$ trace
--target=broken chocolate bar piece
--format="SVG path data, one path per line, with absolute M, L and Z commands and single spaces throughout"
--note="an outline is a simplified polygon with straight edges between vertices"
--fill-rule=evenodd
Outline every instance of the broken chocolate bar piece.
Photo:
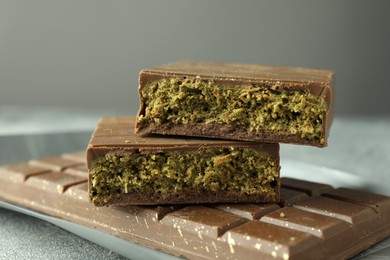
M 386 196 L 343 188 L 334 189 L 328 185 L 287 178 L 281 178 L 281 184 L 284 190 L 283 203 L 273 204 L 232 204 L 153 206 L 124 206 L 96 207 L 89 202 L 86 168 L 83 175 L 74 176 L 73 171 L 79 172 L 84 163 L 74 157 L 79 153 L 57 157 L 53 157 L 0 167 L 0 200 L 4 201 L 107 233 L 144 246 L 189 259 L 345 259 L 353 256 L 390 235 L 390 198 Z
M 332 92 L 334 75 L 332 71 L 289 67 L 272 67 L 259 65 L 239 64 L 228 64 L 204 62 L 183 61 L 140 71 L 139 82 L 140 108 L 137 121 L 136 130 L 139 134 L 159 134 L 196 136 L 237 140 L 258 141 L 270 143 L 288 143 L 308 145 L 323 147 L 327 145 L 327 139 L 332 117 Z
M 210 139 L 186 139 L 174 137 L 161 138 L 160 136 L 140 137 L 133 132 L 135 117 L 105 118 L 100 120 L 88 146 L 87 155 L 87 162 L 89 173 L 89 187 L 91 201 L 97 206 L 116 204 L 124 205 L 129 204 L 173 204 L 188 203 L 245 202 L 249 203 L 260 202 L 274 202 L 279 201 L 279 190 L 280 186 L 279 145 L 250 142 L 229 141 Z

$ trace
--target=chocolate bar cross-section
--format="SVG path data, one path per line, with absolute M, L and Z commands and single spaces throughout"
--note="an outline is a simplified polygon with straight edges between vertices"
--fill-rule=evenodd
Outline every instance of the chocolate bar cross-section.
M 137 123 L 137 132 L 143 135 L 153 133 L 169 135 L 175 135 L 196 136 L 236 140 L 257 141 L 272 143 L 291 143 L 323 147 L 327 145 L 327 139 L 332 118 L 332 95 L 334 76 L 333 71 L 292 67 L 277 67 L 252 64 L 234 64 L 209 62 L 182 61 L 146 69 L 140 71 L 139 82 L 140 107 Z
M 280 170 L 279 161 L 279 145 L 254 142 L 246 142 L 226 140 L 185 138 L 152 136 L 142 137 L 135 134 L 133 130 L 135 122 L 135 117 L 101 118 L 89 143 L 87 153 L 87 162 L 89 173 L 89 184 L 90 196 L 93 203 L 98 206 L 115 204 L 128 205 L 199 203 L 246 202 L 244 203 L 274 202 L 279 201 L 280 184 L 279 179 Z

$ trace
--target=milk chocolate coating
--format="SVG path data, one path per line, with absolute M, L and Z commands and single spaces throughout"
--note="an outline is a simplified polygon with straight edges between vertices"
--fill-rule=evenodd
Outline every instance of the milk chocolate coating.
M 280 67 L 266 66 L 254 64 L 236 64 L 205 62 L 186 61 L 177 62 L 142 70 L 139 76 L 140 109 L 137 116 L 145 114 L 146 105 L 142 97 L 141 92 L 143 88 L 148 82 L 155 81 L 166 78 L 197 79 L 210 81 L 228 86 L 236 86 L 240 84 L 249 85 L 258 85 L 266 87 L 272 90 L 288 90 L 307 91 L 316 96 L 324 98 L 327 104 L 328 109 L 324 115 L 323 123 L 325 139 L 323 143 L 317 140 L 308 140 L 301 138 L 299 134 L 294 134 L 284 131 L 251 131 L 246 127 L 238 126 L 234 124 L 197 123 L 181 124 L 176 124 L 168 122 L 159 125 L 155 123 L 150 123 L 141 125 L 137 123 L 136 128 L 136 132 L 143 135 L 150 134 L 180 135 L 187 136 L 193 136 L 228 139 L 233 140 L 258 141 L 269 143 L 288 143 L 317 146 L 322 147 L 326 146 L 333 115 L 333 94 L 334 72 L 327 70 L 323 70 L 294 67 Z
M 154 136 L 142 137 L 134 133 L 135 117 L 131 116 L 128 117 L 121 117 L 101 118 L 90 140 L 87 151 L 87 166 L 90 173 L 93 166 L 92 164 L 94 160 L 104 157 L 108 154 L 120 156 L 136 153 L 146 154 L 159 152 L 176 151 L 204 150 L 215 148 L 248 148 L 263 152 L 267 155 L 272 158 L 277 166 L 277 176 L 273 187 L 269 187 L 272 193 L 262 192 L 257 192 L 254 194 L 247 194 L 243 192 L 223 190 L 214 192 L 213 191 L 188 189 L 177 192 L 161 193 L 157 194 L 146 191 L 144 192 L 131 192 L 124 194 L 115 194 L 110 200 L 105 203 L 95 203 L 99 206 L 116 204 L 125 205 L 169 204 L 192 203 L 242 202 L 275 202 L 279 201 L 279 193 L 280 185 L 279 174 L 280 170 L 279 161 L 279 144 L 268 144 L 256 142 L 245 142 L 224 140 L 208 139 L 202 139 Z M 89 183 L 91 188 L 91 174 L 90 174 Z
M 334 189 L 328 185 L 287 178 L 282 178 L 282 201 L 277 204 L 221 204 L 158 206 L 124 206 L 96 207 L 88 201 L 87 170 L 78 152 L 57 157 L 52 157 L 0 167 L 0 199 L 11 203 L 117 236 L 126 240 L 170 254 L 191 259 L 343 259 L 351 257 L 390 235 L 390 198 L 381 195 L 343 188 Z

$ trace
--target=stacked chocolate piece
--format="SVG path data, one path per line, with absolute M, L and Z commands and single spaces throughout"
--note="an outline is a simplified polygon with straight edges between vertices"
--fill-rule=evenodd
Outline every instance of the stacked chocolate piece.
M 344 188 L 333 189 L 330 185 L 280 177 L 279 142 L 326 147 L 332 113 L 333 72 L 328 71 L 297 68 L 267 67 L 258 65 L 222 64 L 184 61 L 144 70 L 140 73 L 139 90 L 141 104 L 138 116 L 101 118 L 87 148 L 87 167 L 85 166 L 85 151 L 38 159 L 0 167 L 0 199 L 24 207 L 104 232 L 167 253 L 192 259 L 342 259 L 350 257 L 390 235 L 390 197 Z
M 322 147 L 326 146 L 331 118 L 332 102 L 333 72 L 322 70 L 237 64 L 227 64 L 183 61 L 141 71 L 139 81 L 140 109 L 137 117 L 107 118 L 101 119 L 89 143 L 87 154 L 87 161 L 89 173 L 90 200 L 97 206 L 116 204 L 128 205 L 157 204 L 219 203 L 239 203 L 280 202 L 280 184 L 279 143 L 290 143 Z

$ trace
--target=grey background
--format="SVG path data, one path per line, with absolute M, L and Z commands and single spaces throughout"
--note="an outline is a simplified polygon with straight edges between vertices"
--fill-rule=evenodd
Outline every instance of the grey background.
M 186 1 L 182 0 L 130 1 L 37 0 L 33 1 L 0 0 L 0 145 L 1 164 L 86 148 L 90 132 L 79 133 L 19 135 L 31 128 L 35 131 L 51 131 L 51 124 L 65 133 L 73 124 L 92 131 L 98 117 L 112 113 L 135 113 L 138 107 L 137 76 L 140 69 L 182 59 L 209 60 L 276 65 L 299 66 L 332 69 L 336 71 L 336 116 L 361 116 L 357 119 L 336 118 L 332 130 L 329 147 L 325 149 L 282 145 L 282 158 L 343 170 L 363 178 L 389 185 L 390 141 L 388 137 L 389 117 L 375 118 L 371 116 L 390 116 L 388 75 L 390 71 L 390 1 L 343 1 L 335 0 L 317 1 L 311 0 L 279 1 Z M 0 259 L 34 258 L 39 259 L 121 259 L 118 255 L 42 221 L 0 208 Z
M 390 69 L 390 1 L 267 1 L 86 1 L 29 1 L 1 0 L 0 5 L 0 105 L 81 107 L 91 109 L 96 107 L 136 113 L 138 105 L 137 89 L 137 76 L 140 69 L 182 59 L 209 60 L 311 67 L 336 70 L 336 115 L 390 115 L 388 74 Z

